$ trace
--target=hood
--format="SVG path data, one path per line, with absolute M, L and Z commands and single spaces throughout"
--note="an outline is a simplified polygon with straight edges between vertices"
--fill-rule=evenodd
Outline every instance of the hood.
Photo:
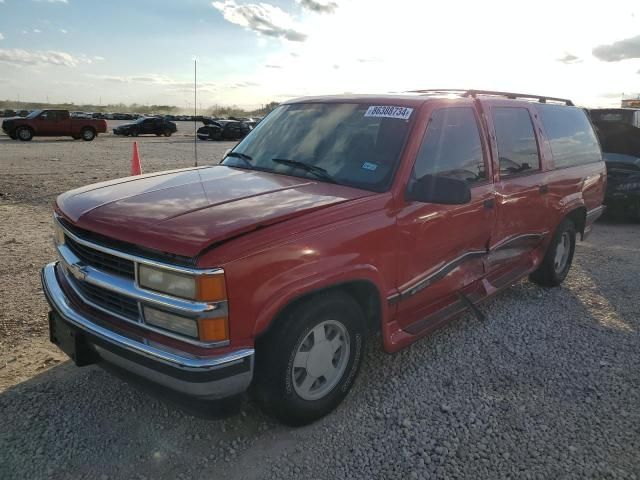
M 121 179 L 83 187 L 60 195 L 57 200 L 57 208 L 64 217 L 78 227 L 122 241 L 156 250 L 184 256 L 193 257 L 212 244 L 328 206 L 371 195 L 368 191 L 300 178 L 220 166 L 186 169 Z
M 17 120 L 21 120 L 25 118 L 26 117 L 14 116 L 12 117 L 8 117 L 3 119 L 3 123 Z

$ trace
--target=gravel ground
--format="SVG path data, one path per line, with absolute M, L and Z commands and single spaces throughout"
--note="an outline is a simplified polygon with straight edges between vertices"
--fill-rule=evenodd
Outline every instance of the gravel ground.
M 52 258 L 50 202 L 56 194 L 69 188 L 126 174 L 132 140 L 104 136 L 91 143 L 43 139 L 21 144 L 0 136 L 0 433 L 0 479 L 76 478 L 125 479 L 225 478 L 232 479 L 291 478 L 326 479 L 456 478 L 485 479 L 515 478 L 564 479 L 607 478 L 634 479 L 640 477 L 640 313 L 638 273 L 640 269 L 640 225 L 598 224 L 589 240 L 578 245 L 573 269 L 562 288 L 545 290 L 524 280 L 481 306 L 488 318 L 484 323 L 467 314 L 436 333 L 394 356 L 386 355 L 372 344 L 354 390 L 335 413 L 308 427 L 292 429 L 276 424 L 245 400 L 240 414 L 223 420 L 205 419 L 190 415 L 127 384 L 96 367 L 75 368 L 46 340 L 46 308 L 38 281 L 38 268 Z M 139 138 L 144 171 L 191 165 L 193 147 L 188 138 L 155 139 Z M 201 158 L 213 164 L 231 144 L 199 143 Z

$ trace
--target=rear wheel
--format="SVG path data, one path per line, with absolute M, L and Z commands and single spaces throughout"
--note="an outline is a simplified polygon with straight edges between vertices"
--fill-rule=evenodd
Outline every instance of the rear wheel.
M 96 135 L 96 133 L 94 129 L 90 128 L 83 128 L 81 132 L 81 136 L 84 141 L 91 141 L 95 139 Z
M 266 412 L 288 425 L 304 425 L 319 419 L 337 407 L 347 394 L 353 384 L 359 370 L 366 336 L 366 329 L 364 315 L 358 304 L 349 295 L 342 293 L 325 293 L 300 303 L 284 315 L 273 330 L 257 342 L 256 367 L 252 392 L 254 397 Z
M 165 129 L 164 134 L 165 137 L 170 137 L 172 135 L 172 131 L 169 129 Z
M 33 139 L 34 134 L 32 129 L 28 127 L 19 127 L 16 132 L 17 138 L 22 141 L 29 141 Z
M 130 131 L 130 135 L 133 137 L 137 137 L 139 135 L 139 131 L 135 128 Z
M 566 277 L 570 269 L 575 249 L 576 232 L 574 223 L 571 219 L 565 218 L 557 228 L 551 243 L 543 260 L 538 269 L 529 276 L 530 280 L 542 286 L 549 287 L 554 287 L 560 285 Z

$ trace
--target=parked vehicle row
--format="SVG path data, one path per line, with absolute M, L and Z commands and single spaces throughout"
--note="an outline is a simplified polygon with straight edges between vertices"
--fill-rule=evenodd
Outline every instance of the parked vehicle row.
M 307 424 L 329 413 L 346 397 L 358 374 L 367 345 L 379 331 L 385 352 L 397 352 L 468 310 L 482 319 L 479 303 L 525 277 L 548 288 L 560 285 L 570 270 L 577 240 L 587 236 L 603 209 L 606 172 L 600 147 L 587 113 L 564 99 L 486 91 L 423 91 L 408 95 L 304 97 L 280 105 L 228 153 L 221 164 L 111 181 L 66 192 L 55 200 L 55 239 L 60 260 L 47 265 L 42 272 L 43 291 L 50 305 L 50 338 L 79 365 L 111 363 L 143 380 L 201 400 L 235 397 L 248 388 L 266 412 L 291 425 Z

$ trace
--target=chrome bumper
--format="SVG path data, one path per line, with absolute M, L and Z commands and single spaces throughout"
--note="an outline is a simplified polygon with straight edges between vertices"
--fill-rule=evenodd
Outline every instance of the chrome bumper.
M 52 309 L 66 322 L 83 333 L 89 345 L 104 361 L 115 365 L 133 374 L 184 394 L 205 399 L 218 399 L 244 392 L 252 380 L 254 349 L 243 349 L 219 356 L 200 357 L 163 348 L 157 344 L 151 345 L 123 335 L 100 325 L 73 309 L 56 276 L 57 261 L 46 265 L 42 271 L 42 282 L 45 295 Z

